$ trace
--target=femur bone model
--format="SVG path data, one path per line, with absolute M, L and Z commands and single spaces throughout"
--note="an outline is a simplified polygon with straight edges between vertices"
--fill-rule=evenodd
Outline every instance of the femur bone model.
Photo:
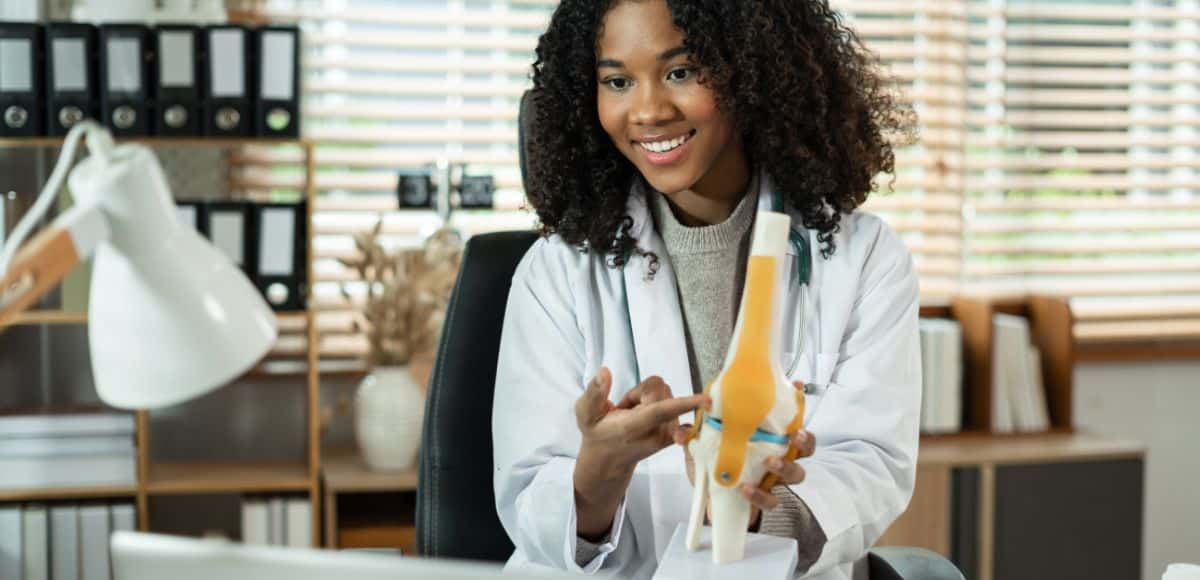
M 738 319 L 723 369 L 706 389 L 712 400 L 711 412 L 698 412 L 692 438 L 688 445 L 694 464 L 694 492 L 687 538 L 688 550 L 700 550 L 700 533 L 707 511 L 712 522 L 712 560 L 718 564 L 742 560 L 750 515 L 750 504 L 740 493 L 740 484 L 751 483 L 769 490 L 776 480 L 765 471 L 764 459 L 774 455 L 785 455 L 787 460 L 794 460 L 798 450 L 789 445 L 788 435 L 802 427 L 804 408 L 803 394 L 792 385 L 780 363 L 781 304 L 786 288 L 783 272 L 790 229 L 789 215 L 772 212 L 760 212 L 757 216 Z

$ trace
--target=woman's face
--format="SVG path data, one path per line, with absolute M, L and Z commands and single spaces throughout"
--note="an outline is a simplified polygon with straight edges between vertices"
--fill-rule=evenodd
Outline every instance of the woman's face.
M 605 17 L 597 41 L 597 103 L 600 123 L 618 150 L 632 162 L 653 188 L 667 194 L 690 190 L 705 196 L 725 196 L 742 193 L 745 186 L 745 161 L 732 118 L 718 109 L 713 91 L 699 83 L 700 72 L 683 45 L 684 35 L 674 24 L 665 0 L 619 0 Z

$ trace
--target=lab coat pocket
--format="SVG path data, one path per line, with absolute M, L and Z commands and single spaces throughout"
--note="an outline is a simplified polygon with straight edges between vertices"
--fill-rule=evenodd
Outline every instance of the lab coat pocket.
M 831 387 L 830 382 L 840 356 L 840 353 L 818 353 L 816 356 L 814 372 L 811 379 L 805 382 L 805 414 L 804 425 L 810 424 L 825 396 Z

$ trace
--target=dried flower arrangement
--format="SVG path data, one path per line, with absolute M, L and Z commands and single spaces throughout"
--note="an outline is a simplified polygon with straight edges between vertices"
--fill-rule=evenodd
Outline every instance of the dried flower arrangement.
M 440 229 L 427 239 L 422 248 L 389 251 L 380 243 L 381 221 L 369 232 L 361 232 L 353 237 L 359 254 L 353 258 L 340 260 L 344 265 L 356 271 L 367 285 L 367 293 L 364 307 L 355 313 L 355 330 L 366 334 L 369 346 L 368 363 L 373 366 L 406 365 L 416 356 L 432 352 L 438 340 L 451 292 L 456 281 L 462 255 L 463 245 L 458 233 L 448 228 Z M 343 285 L 341 293 L 349 299 L 351 295 Z

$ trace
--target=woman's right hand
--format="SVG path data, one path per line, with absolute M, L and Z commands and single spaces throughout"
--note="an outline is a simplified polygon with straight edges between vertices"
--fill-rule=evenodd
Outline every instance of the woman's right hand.
M 599 539 L 606 534 L 638 462 L 673 443 L 673 437 L 680 415 L 710 404 L 708 396 L 703 394 L 674 398 L 667 384 L 658 376 L 647 379 L 630 391 L 614 406 L 608 399 L 612 384 L 612 375 L 606 367 L 601 369 L 575 404 L 575 415 L 583 439 L 574 472 L 574 482 L 577 516 L 577 534 L 587 539 Z

